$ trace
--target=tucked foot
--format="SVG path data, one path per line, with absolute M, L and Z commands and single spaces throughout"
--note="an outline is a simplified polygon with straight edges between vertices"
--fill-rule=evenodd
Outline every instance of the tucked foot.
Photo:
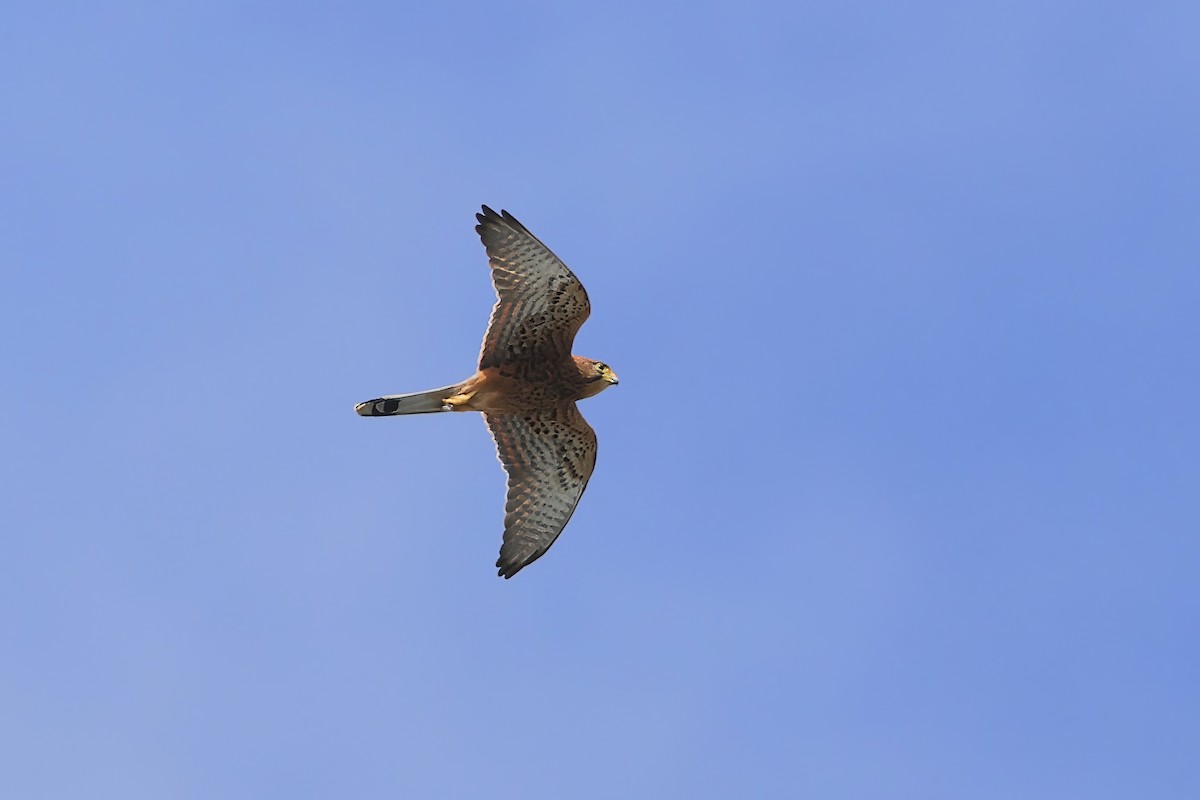
M 443 410 L 448 411 L 458 411 L 470 408 L 469 403 L 476 392 L 468 392 L 454 395 L 443 399 Z

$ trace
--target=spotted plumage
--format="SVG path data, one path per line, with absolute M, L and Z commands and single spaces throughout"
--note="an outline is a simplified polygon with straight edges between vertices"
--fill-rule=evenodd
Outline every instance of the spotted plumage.
M 597 450 L 596 435 L 576 407 L 576 401 L 593 396 L 619 380 L 607 364 L 571 354 L 574 337 L 591 311 L 586 290 L 567 266 L 506 210 L 498 214 L 484 205 L 476 229 L 486 249 L 497 298 L 480 352 L 478 370 L 464 382 L 424 392 L 383 397 L 357 404 L 358 415 L 383 416 L 450 411 L 482 411 L 508 479 L 504 537 L 496 568 L 507 579 L 548 551 L 569 520 L 594 470 Z

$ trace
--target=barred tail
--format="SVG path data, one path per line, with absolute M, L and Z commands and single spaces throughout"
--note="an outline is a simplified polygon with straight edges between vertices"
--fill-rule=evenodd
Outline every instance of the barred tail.
M 440 412 L 444 410 L 444 400 L 458 392 L 459 384 L 416 393 L 386 396 L 356 404 L 355 411 L 362 416 L 382 416 L 416 414 Z

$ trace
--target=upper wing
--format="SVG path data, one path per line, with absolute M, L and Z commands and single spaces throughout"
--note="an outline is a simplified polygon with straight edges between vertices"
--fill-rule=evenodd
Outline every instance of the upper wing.
M 555 409 L 517 414 L 485 414 L 485 420 L 496 443 L 499 458 L 508 475 L 508 485 L 503 543 L 497 563 L 499 574 L 508 579 L 548 550 L 570 519 L 594 469 L 597 451 L 596 436 L 573 402 Z
M 590 312 L 590 302 L 582 285 L 566 265 L 506 210 L 499 214 L 483 205 L 476 228 L 488 254 L 494 287 L 498 296 L 481 349 L 479 368 L 483 369 L 516 360 L 570 358 L 574 337 Z

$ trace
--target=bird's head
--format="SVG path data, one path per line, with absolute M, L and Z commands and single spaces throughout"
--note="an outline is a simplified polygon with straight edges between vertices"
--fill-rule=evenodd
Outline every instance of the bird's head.
M 606 363 L 577 356 L 575 360 L 588 384 L 586 396 L 593 396 L 607 388 L 618 384 L 618 377 Z

